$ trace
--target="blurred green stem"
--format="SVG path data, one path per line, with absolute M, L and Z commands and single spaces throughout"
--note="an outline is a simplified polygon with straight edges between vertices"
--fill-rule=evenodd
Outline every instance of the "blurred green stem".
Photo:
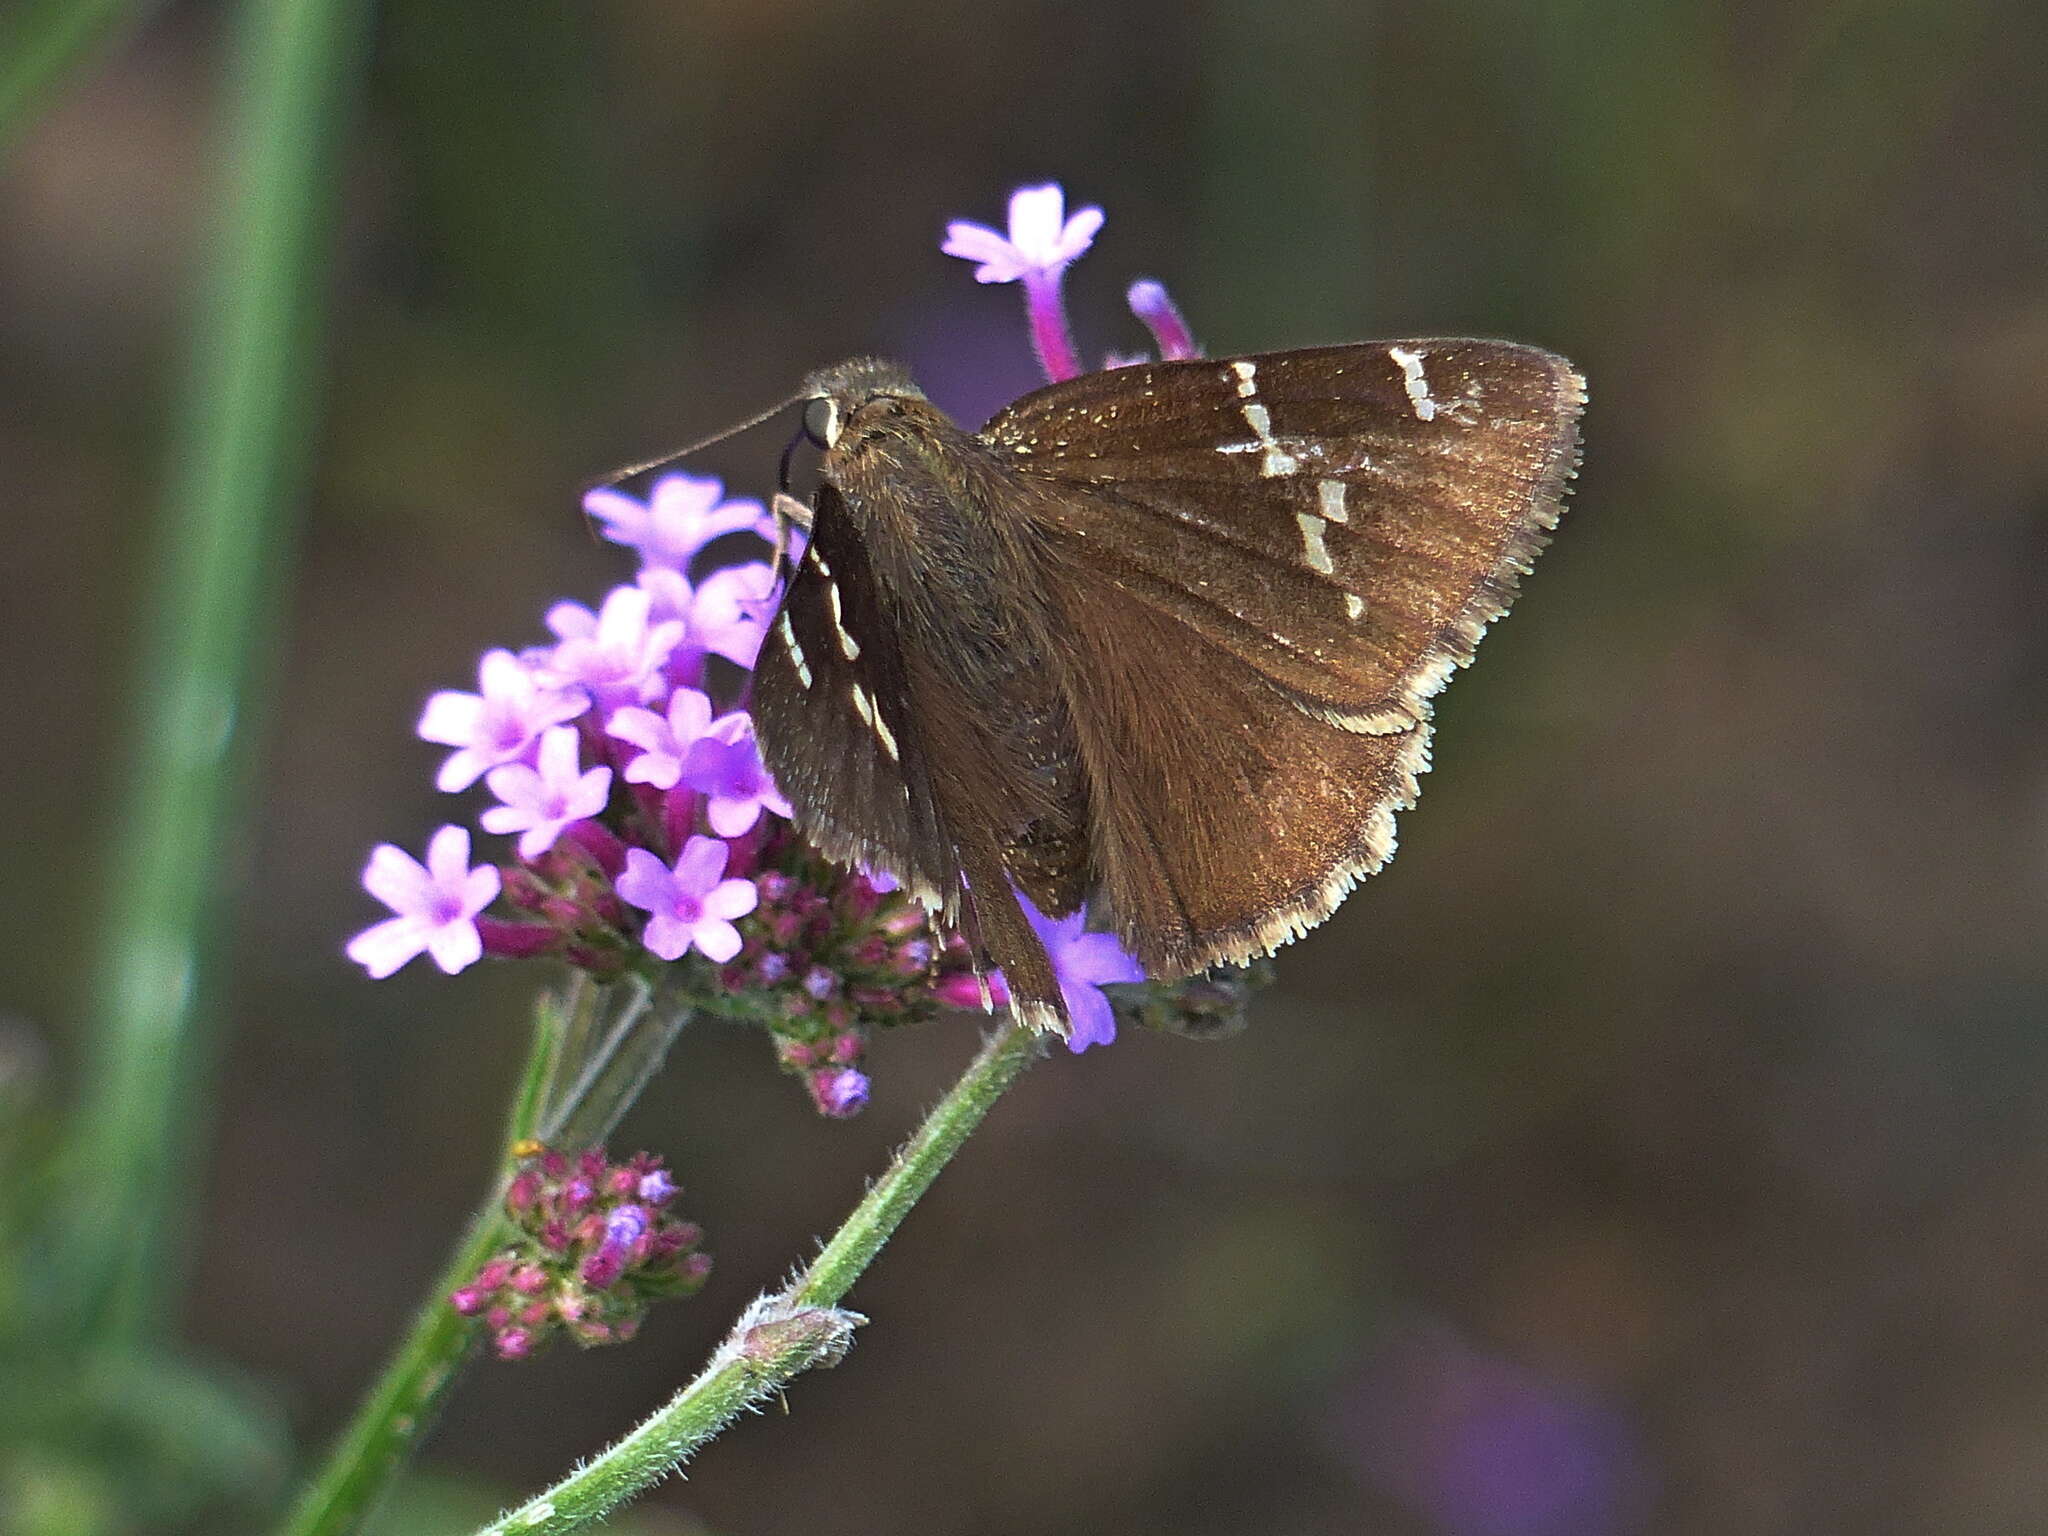
M 836 1307 L 932 1182 L 997 1100 L 1042 1051 L 1042 1038 L 1027 1026 L 1012 1023 L 993 1036 L 816 1258 L 787 1290 L 754 1302 L 699 1376 L 644 1423 L 561 1482 L 486 1528 L 479 1536 L 561 1536 L 584 1528 L 666 1477 L 740 1414 L 777 1395 L 794 1377 L 815 1366 L 836 1363 L 862 1318 Z
M 84 62 L 98 47 L 111 42 L 115 35 L 139 23 L 155 6 L 152 0 L 41 0 L 41 4 L 25 4 L 0 25 L 0 153 L 14 143 L 67 71 Z
M 195 1026 L 195 985 L 228 832 L 245 820 L 243 785 L 253 674 L 274 646 L 270 612 L 295 527 L 335 195 L 335 162 L 368 33 L 364 0 L 245 0 L 236 19 L 227 102 L 227 164 L 204 300 L 197 310 L 188 378 L 171 444 L 170 470 L 129 745 L 117 779 L 126 801 L 115 821 L 99 932 L 90 1067 L 72 1134 L 66 1281 L 84 1326 L 106 1344 L 134 1344 L 159 1326 L 182 1265 L 168 1204 L 193 1189 L 191 1162 L 205 1089 L 204 1041 Z
M 282 1529 L 283 1536 L 335 1536 L 358 1528 L 432 1422 L 478 1332 L 476 1321 L 458 1313 L 447 1301 L 504 1244 L 511 1228 L 502 1207 L 511 1168 L 504 1165 L 471 1219 L 466 1236 L 430 1290 L 411 1329 Z M 560 993 L 545 994 L 537 1008 L 534 1033 L 507 1124 L 502 1155 L 537 1132 L 552 1085 L 561 1071 L 565 1043 L 594 1005 L 595 988 L 580 976 Z

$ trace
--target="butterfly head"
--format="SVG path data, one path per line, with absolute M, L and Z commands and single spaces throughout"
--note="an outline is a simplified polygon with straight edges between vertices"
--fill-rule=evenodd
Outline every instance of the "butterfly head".
M 850 419 L 874 408 L 893 415 L 896 401 L 924 402 L 927 398 L 902 366 L 884 359 L 870 357 L 855 359 L 813 372 L 805 379 L 801 394 L 804 400 L 804 431 L 818 447 L 829 452 L 835 448 Z

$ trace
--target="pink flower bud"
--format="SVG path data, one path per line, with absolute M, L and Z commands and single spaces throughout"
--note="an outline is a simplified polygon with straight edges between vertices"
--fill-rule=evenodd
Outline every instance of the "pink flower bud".
M 505 1203 L 509 1214 L 517 1218 L 532 1210 L 539 1197 L 543 1177 L 537 1170 L 529 1169 L 515 1176 L 508 1186 Z
M 497 1333 L 494 1341 L 495 1351 L 501 1359 L 514 1360 L 526 1358 L 531 1352 L 533 1345 L 533 1337 L 527 1330 L 518 1328 L 501 1328 Z
M 849 1067 L 821 1069 L 807 1076 L 805 1083 L 819 1112 L 831 1118 L 848 1118 L 859 1113 L 867 1104 L 870 1092 L 870 1081 L 864 1073 Z
M 635 1192 L 642 1201 L 655 1206 L 663 1205 L 678 1193 L 678 1187 L 665 1169 L 654 1168 L 641 1174 L 635 1187 Z

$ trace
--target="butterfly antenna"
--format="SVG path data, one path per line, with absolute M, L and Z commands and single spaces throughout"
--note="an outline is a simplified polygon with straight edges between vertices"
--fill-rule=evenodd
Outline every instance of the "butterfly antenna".
M 805 399 L 804 392 L 799 392 L 777 402 L 759 413 L 693 443 L 647 460 L 617 469 L 591 482 L 585 487 L 586 491 L 608 489 L 649 471 L 660 468 L 697 453 L 712 445 L 762 424 Z

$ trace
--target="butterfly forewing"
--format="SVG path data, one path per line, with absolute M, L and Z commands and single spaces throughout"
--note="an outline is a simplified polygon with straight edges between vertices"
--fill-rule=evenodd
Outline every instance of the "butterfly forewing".
M 903 658 L 895 628 L 887 619 L 865 555 L 830 487 L 820 490 L 809 543 L 795 565 L 780 613 L 771 625 L 756 666 L 751 704 L 769 771 L 800 812 L 805 831 L 828 858 L 887 870 L 932 906 L 942 905 L 960 873 L 938 837 L 917 726 L 909 710 Z
M 815 497 L 810 539 L 756 664 L 752 704 L 766 761 L 806 834 L 829 858 L 889 873 L 970 940 L 979 963 L 1004 970 L 1014 1001 L 1050 1022 L 1064 1019 L 1059 990 L 1044 952 L 1010 890 L 1011 864 L 990 812 L 1006 799 L 987 720 L 944 669 L 905 642 L 901 612 L 873 571 L 870 556 L 838 490 L 827 483 Z
M 1050 502 L 1063 529 L 1087 540 L 1099 566 L 1128 593 L 1240 656 L 1316 715 L 1356 731 L 1398 731 L 1423 718 L 1427 699 L 1470 654 L 1485 624 L 1502 612 L 1550 526 L 1574 461 L 1583 384 L 1565 361 L 1532 348 L 1487 341 L 1415 340 L 1225 359 L 1141 365 L 1068 380 L 1025 396 L 994 418 L 982 434 L 1025 475 L 1084 486 L 1097 493 Z

